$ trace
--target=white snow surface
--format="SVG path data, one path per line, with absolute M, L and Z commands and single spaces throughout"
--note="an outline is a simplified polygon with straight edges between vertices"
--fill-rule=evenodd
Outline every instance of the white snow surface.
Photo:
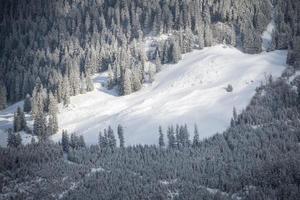
M 94 77 L 95 91 L 85 94 L 76 96 L 71 98 L 71 106 L 61 109 L 59 116 L 60 128 L 83 135 L 88 144 L 97 144 L 99 131 L 111 125 L 116 131 L 117 124 L 122 124 L 125 131 L 126 144 L 157 144 L 158 138 L 158 126 L 162 125 L 164 132 L 167 126 L 173 124 L 182 124 L 186 123 L 192 132 L 194 124 L 197 124 L 201 138 L 206 138 L 218 132 L 222 132 L 228 127 L 232 114 L 232 110 L 234 106 L 240 111 L 247 106 L 257 87 L 264 81 L 267 74 L 272 74 L 274 78 L 280 76 L 285 67 L 287 52 L 283 51 L 264 52 L 256 55 L 245 54 L 232 47 L 220 45 L 200 50 L 196 50 L 183 56 L 182 60 L 176 65 L 164 65 L 162 71 L 155 76 L 155 81 L 151 84 L 144 84 L 142 90 L 126 96 L 118 96 L 114 90 L 108 90 L 101 86 L 106 81 L 107 73 L 98 74 Z M 224 89 L 230 83 L 233 87 L 233 92 L 229 93 Z M 56 142 L 62 138 L 60 133 L 52 137 Z
M 279 77 L 286 67 L 286 62 L 287 51 L 264 52 L 260 54 L 253 55 L 245 54 L 235 48 L 221 45 L 196 50 L 183 56 L 182 60 L 176 65 L 163 65 L 161 72 L 155 75 L 155 81 L 150 84 L 144 84 L 142 90 L 126 96 L 118 96 L 116 90 L 107 90 L 104 86 L 107 79 L 107 73 L 96 74 L 94 78 L 95 90 L 88 93 L 72 97 L 70 106 L 66 108 L 60 107 L 60 112 L 58 116 L 60 130 L 58 134 L 51 136 L 54 141 L 61 141 L 61 130 L 65 129 L 70 133 L 74 132 L 83 135 L 87 144 L 97 144 L 99 131 L 111 125 L 115 131 L 118 124 L 122 124 L 124 128 L 126 145 L 143 144 L 158 144 L 158 126 L 162 125 L 164 132 L 170 124 L 187 124 L 192 136 L 193 124 L 197 124 L 200 136 L 202 139 L 223 131 L 228 127 L 232 116 L 232 110 L 234 106 L 240 111 L 247 106 L 255 92 L 255 88 L 265 81 L 267 75 L 272 74 L 274 78 Z M 6 134 L 4 130 L 12 125 L 12 114 L 22 102 L 20 102 L 0 112 L 0 144 L 6 144 Z M 226 92 L 226 88 L 229 83 L 233 86 L 233 92 Z

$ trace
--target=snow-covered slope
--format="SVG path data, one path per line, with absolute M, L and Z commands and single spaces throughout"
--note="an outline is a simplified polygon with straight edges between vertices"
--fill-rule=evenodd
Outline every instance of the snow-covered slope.
M 222 131 L 228 127 L 234 105 L 239 110 L 243 109 L 249 102 L 254 93 L 255 88 L 264 80 L 267 74 L 271 74 L 275 77 L 279 76 L 285 67 L 286 51 L 276 51 L 268 53 L 264 52 L 257 55 L 251 55 L 245 54 L 234 48 L 219 45 L 195 51 L 185 55 L 181 61 L 175 65 L 168 65 L 164 66 L 162 72 L 156 75 L 155 80 L 152 84 L 144 85 L 142 90 L 127 96 L 117 96 L 113 90 L 109 91 L 101 86 L 101 82 L 105 82 L 106 73 L 95 76 L 95 91 L 82 95 L 77 96 L 72 98 L 70 107 L 61 110 L 59 116 L 60 128 L 68 130 L 70 132 L 76 132 L 84 135 L 87 143 L 91 144 L 97 142 L 98 135 L 99 131 L 110 125 L 114 128 L 119 124 L 123 125 L 125 129 L 126 144 L 152 144 L 157 143 L 158 134 L 157 131 L 159 125 L 162 125 L 164 130 L 171 124 L 182 124 L 187 123 L 191 129 L 197 123 L 201 138 L 203 138 Z M 228 93 L 224 88 L 229 84 L 232 85 L 234 89 L 232 93 Z M 59 134 L 53 136 L 53 140 L 59 140 L 62 136 Z
M 283 51 L 264 52 L 256 55 L 245 54 L 234 48 L 220 45 L 201 50 L 197 50 L 183 56 L 182 60 L 177 65 L 164 65 L 162 71 L 155 76 L 155 81 L 151 84 L 145 84 L 141 90 L 128 96 L 117 96 L 115 91 L 106 89 L 101 85 L 106 82 L 106 73 L 99 74 L 94 77 L 95 91 L 71 98 L 71 105 L 67 108 L 60 108 L 59 121 L 60 130 L 64 129 L 84 135 L 87 144 L 97 144 L 98 133 L 109 125 L 116 129 L 117 124 L 123 124 L 125 131 L 126 144 L 157 144 L 158 136 L 158 126 L 162 125 L 164 132 L 169 124 L 182 124 L 187 123 L 191 131 L 197 123 L 201 139 L 222 131 L 228 127 L 234 105 L 238 111 L 246 107 L 254 93 L 255 88 L 263 82 L 267 74 L 271 74 L 275 77 L 279 76 L 286 67 L 285 63 L 287 52 Z M 12 114 L 18 106 L 22 106 L 22 101 L 0 112 L 0 144 L 6 144 L 6 134 L 4 130 L 12 125 Z M 233 87 L 233 92 L 229 93 L 224 88 L 230 83 Z M 61 140 L 61 132 L 51 137 L 55 141 Z M 23 138 L 30 141 L 28 136 L 23 133 Z M 28 125 L 33 125 L 31 120 Z

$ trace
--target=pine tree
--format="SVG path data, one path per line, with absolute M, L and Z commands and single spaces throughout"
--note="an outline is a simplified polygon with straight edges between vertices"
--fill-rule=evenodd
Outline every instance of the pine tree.
M 155 61 L 156 71 L 157 73 L 161 71 L 161 59 L 160 58 L 158 48 L 156 51 L 155 57 Z
M 70 103 L 70 86 L 68 77 L 65 75 L 63 79 L 62 86 L 62 94 L 63 94 L 62 98 L 64 106 L 68 106 Z
M 5 87 L 3 83 L 0 83 L 0 110 L 5 109 L 7 105 L 7 92 Z
M 17 112 L 15 113 L 14 114 L 13 122 L 14 132 L 17 132 L 21 130 L 21 122 L 20 117 L 19 117 Z
M 8 129 L 7 145 L 8 147 L 12 147 L 14 148 L 19 147 L 22 143 L 22 139 L 19 133 L 16 134 L 15 135 L 11 129 Z
M 200 143 L 198 129 L 196 124 L 194 127 L 194 135 L 193 142 L 192 146 L 194 147 L 198 147 L 198 146 Z
M 173 40 L 172 39 L 171 46 L 171 50 L 170 48 L 171 52 L 170 51 L 171 55 L 171 62 L 174 63 L 178 63 L 180 61 L 181 57 L 180 47 L 178 45 L 177 41 Z
M 64 152 L 69 152 L 69 137 L 67 132 L 63 130 L 62 135 L 62 147 Z
M 173 126 L 169 127 L 168 128 L 167 134 L 168 140 L 168 147 L 171 148 L 175 148 L 176 146 L 176 140 Z
M 35 116 L 33 127 L 33 134 L 36 135 L 42 140 L 46 139 L 47 137 L 46 126 L 47 128 L 45 116 L 44 117 L 43 113 L 37 113 L 39 114 Z
M 162 131 L 162 127 L 160 125 L 159 127 L 159 147 L 161 148 L 165 147 L 164 136 Z
M 109 125 L 107 133 L 108 143 L 109 147 L 112 149 L 116 148 L 116 140 L 114 134 L 114 133 L 111 127 Z
M 36 84 L 33 91 L 32 104 L 32 114 L 35 119 L 35 116 L 39 115 L 44 112 L 44 91 L 43 86 L 39 78 L 36 80 Z
M 124 137 L 124 131 L 122 125 L 119 124 L 117 130 L 118 135 L 119 139 L 120 148 L 124 148 L 125 144 Z
M 7 134 L 7 146 L 10 147 L 15 147 L 15 139 L 16 139 L 14 134 L 12 130 L 13 129 L 8 129 L 7 132 L 8 136 Z
M 17 133 L 15 136 L 16 138 L 15 142 L 16 140 L 15 147 L 18 147 L 22 145 L 22 138 L 20 134 L 21 133 Z
M 27 113 L 29 113 L 30 112 L 32 108 L 31 105 L 32 105 L 31 98 L 29 94 L 27 94 L 25 100 L 24 99 L 23 111 Z
M 93 82 L 88 74 L 86 77 L 86 88 L 87 92 L 93 91 L 94 90 L 94 86 Z
M 49 135 L 53 135 L 53 134 L 57 133 L 58 129 L 58 123 L 57 119 L 58 107 L 56 98 L 53 95 L 51 91 L 48 96 L 48 124 L 47 131 Z
M 79 147 L 79 140 L 78 136 L 74 133 L 72 133 L 70 139 L 70 144 L 69 142 L 70 146 L 71 147 L 74 149 L 78 149 Z
M 21 130 L 26 130 L 27 126 L 27 125 L 24 112 L 22 111 L 20 107 L 18 107 L 17 112 L 18 117 L 19 115 L 20 122 L 20 126 Z
M 122 95 L 127 95 L 132 93 L 132 89 L 131 76 L 131 71 L 128 69 L 123 70 L 126 72 L 123 73 L 121 86 L 122 92 L 121 90 Z

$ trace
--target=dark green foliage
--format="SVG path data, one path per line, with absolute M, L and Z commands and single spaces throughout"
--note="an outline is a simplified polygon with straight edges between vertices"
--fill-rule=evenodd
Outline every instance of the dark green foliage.
M 160 127 L 159 125 L 159 147 L 161 148 L 165 147 L 164 136 L 162 129 L 161 125 Z
M 27 126 L 24 112 L 22 111 L 20 107 L 19 108 L 18 106 L 16 114 L 15 112 L 14 115 L 14 120 L 13 122 L 14 132 L 18 132 L 24 130 L 26 131 L 27 130 Z
M 122 125 L 119 124 L 117 128 L 117 132 L 119 140 L 119 144 L 120 148 L 124 148 L 125 146 L 124 131 Z
M 65 131 L 63 131 L 62 134 L 62 142 L 61 140 L 63 150 L 64 152 L 68 152 L 69 150 L 70 141 L 68 133 Z
M 22 139 L 19 133 L 13 133 L 13 132 L 10 128 L 8 131 L 7 142 L 7 146 L 9 147 L 13 147 L 15 148 L 20 146 L 21 144 L 22 146 Z

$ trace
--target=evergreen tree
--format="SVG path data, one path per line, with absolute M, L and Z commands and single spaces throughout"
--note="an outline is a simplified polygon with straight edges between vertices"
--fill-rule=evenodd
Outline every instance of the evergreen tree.
M 44 111 L 44 91 L 43 86 L 39 78 L 37 78 L 35 88 L 34 86 L 32 101 L 32 114 L 34 118 L 39 115 L 43 113 Z
M 64 152 L 69 152 L 69 137 L 67 132 L 63 130 L 62 135 L 62 147 Z
M 70 86 L 68 77 L 65 75 L 63 79 L 62 86 L 62 94 L 63 94 L 62 98 L 64 106 L 68 106 L 70 103 Z
M 155 56 L 155 60 L 156 72 L 160 72 L 161 70 L 161 59 L 160 58 L 158 49 L 157 48 Z
M 91 79 L 89 75 L 87 75 L 86 80 L 86 88 L 87 92 L 93 91 L 94 89 L 94 85 L 92 80 Z
M 196 124 L 194 127 L 194 135 L 193 142 L 192 146 L 194 147 L 198 147 L 200 143 L 198 129 Z
M 171 148 L 175 148 L 176 146 L 176 140 L 173 126 L 169 126 L 171 127 L 168 127 L 167 135 L 168 139 L 168 147 Z
M 31 98 L 29 94 L 27 94 L 25 100 L 24 99 L 23 111 L 27 113 L 29 113 L 30 112 L 32 108 L 31 105 L 32 105 Z
M 171 42 L 170 55 L 171 59 L 170 57 L 172 63 L 178 63 L 180 61 L 181 57 L 180 47 L 179 46 L 176 40 L 172 40 Z
M 0 83 L 0 110 L 2 110 L 6 108 L 7 104 L 7 92 L 5 87 L 3 83 Z
M 14 132 L 18 132 L 24 130 L 26 130 L 27 127 L 24 113 L 19 106 L 16 113 L 14 113 L 14 118 L 13 122 L 14 128 Z
M 11 129 L 8 129 L 7 145 L 9 147 L 15 147 L 13 148 L 19 147 L 22 143 L 22 139 L 19 133 L 15 134 L 13 132 Z
M 57 119 L 58 107 L 56 97 L 55 99 L 51 91 L 48 96 L 48 128 L 47 126 L 48 133 L 49 135 L 53 135 L 53 134 L 57 133 L 58 129 L 58 123 Z
M 21 130 L 21 122 L 20 117 L 19 117 L 17 112 L 15 113 L 14 114 L 13 122 L 14 132 L 17 132 Z
M 33 127 L 33 134 L 38 136 L 41 140 L 43 140 L 47 138 L 47 134 L 46 130 L 47 126 L 45 116 L 41 113 L 37 113 L 39 114 L 35 116 Z
M 132 89 L 131 76 L 131 71 L 129 69 L 125 69 L 125 73 L 124 71 L 122 78 L 122 82 L 121 87 L 122 91 L 121 91 L 123 95 L 127 95 L 132 93 Z
M 108 145 L 111 149 L 112 149 L 116 148 L 116 140 L 114 134 L 114 133 L 111 127 L 109 125 L 107 133 Z
M 120 148 L 124 148 L 125 147 L 124 132 L 122 125 L 119 124 L 117 130 L 119 140 Z
M 162 128 L 163 127 L 159 126 L 159 147 L 161 148 L 165 147 L 164 138 L 163 131 L 162 133 Z

